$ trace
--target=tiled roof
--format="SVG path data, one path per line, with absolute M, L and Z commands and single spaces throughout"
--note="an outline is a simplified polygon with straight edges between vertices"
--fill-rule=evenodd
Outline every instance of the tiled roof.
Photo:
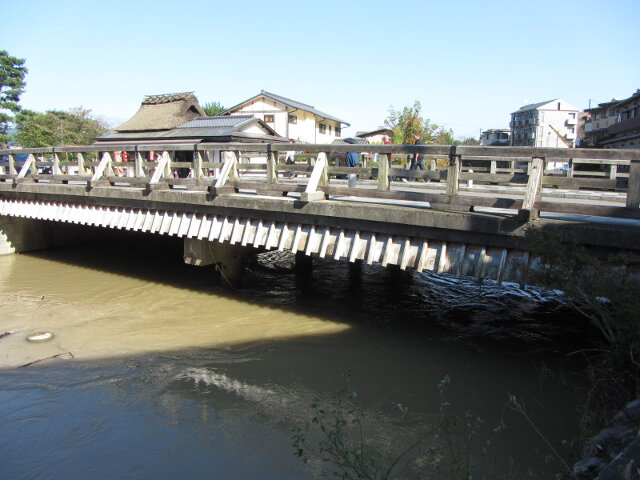
M 231 116 L 224 116 L 202 117 L 197 118 L 178 127 L 179 128 L 202 128 L 225 127 L 235 127 L 242 123 L 254 120 L 256 119 L 253 115 L 235 115 Z

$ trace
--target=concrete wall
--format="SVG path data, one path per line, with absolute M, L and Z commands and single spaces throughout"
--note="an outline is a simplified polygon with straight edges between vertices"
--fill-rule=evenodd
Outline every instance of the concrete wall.
M 0 216 L 0 255 L 28 252 L 68 246 L 102 242 L 114 235 L 107 230 L 76 225 L 6 216 Z

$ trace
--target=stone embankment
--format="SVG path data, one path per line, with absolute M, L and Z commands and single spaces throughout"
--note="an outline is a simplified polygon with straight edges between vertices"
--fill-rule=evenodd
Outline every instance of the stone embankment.
M 628 404 L 613 419 L 609 425 L 585 445 L 582 460 L 574 465 L 574 475 L 581 480 L 640 480 L 640 398 Z

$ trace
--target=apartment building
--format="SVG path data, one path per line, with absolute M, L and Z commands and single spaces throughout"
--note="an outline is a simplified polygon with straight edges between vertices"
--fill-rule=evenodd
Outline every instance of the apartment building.
M 516 146 L 542 147 L 553 148 L 570 148 L 574 146 L 577 137 L 578 109 L 562 99 L 556 99 L 548 101 L 526 105 L 511 114 L 511 145 Z

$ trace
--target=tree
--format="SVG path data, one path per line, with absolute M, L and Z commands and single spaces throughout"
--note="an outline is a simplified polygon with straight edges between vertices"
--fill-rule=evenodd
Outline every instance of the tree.
M 218 115 L 225 110 L 225 107 L 220 104 L 220 103 L 216 101 L 217 102 L 208 102 L 204 103 L 202 107 L 205 112 L 208 116 L 216 116 Z
M 7 134 L 9 122 L 13 119 L 11 115 L 4 112 L 7 110 L 15 114 L 20 111 L 19 98 L 23 91 L 26 84 L 24 78 L 28 70 L 24 65 L 25 60 L 10 56 L 7 51 L 1 50 L 0 53 L 0 145 L 7 143 L 10 137 Z
M 430 119 L 424 119 L 421 115 L 421 104 L 416 100 L 413 107 L 405 107 L 401 110 L 394 110 L 393 106 L 389 106 L 389 114 L 384 124 L 393 131 L 393 138 L 392 142 L 395 144 L 415 144 L 415 134 L 420 135 L 425 144 L 450 144 L 453 140 L 453 131 L 445 129 L 438 124 L 432 123 Z
M 29 110 L 23 110 L 16 115 L 17 136 L 18 142 L 21 146 L 28 148 L 62 145 L 86 145 L 92 143 L 94 138 L 107 131 L 108 125 L 104 120 L 90 115 L 91 111 L 79 107 L 69 110 L 68 112 L 52 110 L 44 113 L 40 113 Z
M 476 145 L 480 145 L 480 142 L 476 139 L 472 137 L 462 137 L 458 139 L 456 139 L 454 143 L 462 145 L 471 145 L 475 146 Z

